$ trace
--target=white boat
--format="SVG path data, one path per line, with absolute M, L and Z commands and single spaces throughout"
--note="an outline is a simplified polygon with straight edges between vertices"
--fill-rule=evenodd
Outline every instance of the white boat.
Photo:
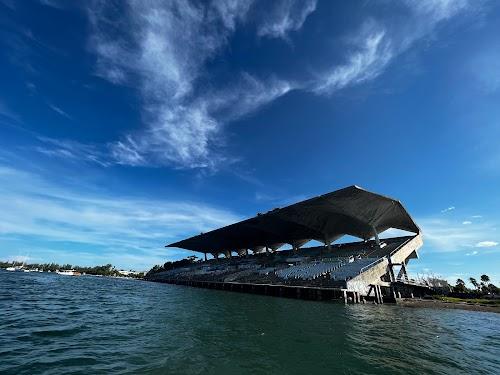
M 12 267 L 8 267 L 7 266 L 6 271 L 14 271 L 18 272 L 25 271 L 27 271 L 23 269 L 23 266 L 10 266 Z
M 75 270 L 71 269 L 72 270 L 56 270 L 56 273 L 60 275 L 71 276 L 80 276 L 81 274 L 81 273 Z

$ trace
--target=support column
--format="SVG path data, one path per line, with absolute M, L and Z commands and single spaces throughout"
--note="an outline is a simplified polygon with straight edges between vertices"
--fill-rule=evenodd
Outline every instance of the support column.
M 376 242 L 377 247 L 380 247 L 380 240 L 377 232 L 375 228 L 376 227 L 372 227 L 375 239 L 375 244 Z
M 375 301 L 377 304 L 380 303 L 380 297 L 379 292 L 378 285 L 374 285 Z
M 331 240 L 330 240 L 328 235 L 325 235 L 325 240 L 324 238 L 325 244 L 326 246 L 328 251 L 332 250 L 331 249 Z
M 205 263 L 207 260 L 207 254 L 205 251 L 204 256 Z

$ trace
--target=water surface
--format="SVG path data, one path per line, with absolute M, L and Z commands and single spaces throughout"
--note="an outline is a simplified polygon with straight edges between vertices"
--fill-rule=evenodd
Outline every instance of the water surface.
M 19 273 L 0 271 L 0 374 L 93 374 L 97 373 L 196 374 L 420 374 L 500 374 L 500 314 L 469 311 L 390 306 L 356 305 L 306 301 L 193 288 L 129 280 L 85 276 L 75 277 L 36 273 Z

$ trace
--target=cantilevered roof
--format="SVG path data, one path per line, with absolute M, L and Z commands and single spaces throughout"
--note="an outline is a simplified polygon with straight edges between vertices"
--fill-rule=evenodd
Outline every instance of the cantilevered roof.
M 255 217 L 167 245 L 167 247 L 174 247 L 203 252 L 219 252 L 228 250 L 249 249 L 265 246 L 272 247 L 277 244 L 300 242 L 304 240 L 315 239 L 321 241 L 332 241 L 344 235 L 350 235 L 367 240 L 384 231 L 390 228 L 394 228 L 416 233 L 420 232 L 419 228 L 399 201 L 391 198 L 367 191 L 357 186 L 351 186 L 281 208 L 275 209 L 264 214 L 259 214 Z

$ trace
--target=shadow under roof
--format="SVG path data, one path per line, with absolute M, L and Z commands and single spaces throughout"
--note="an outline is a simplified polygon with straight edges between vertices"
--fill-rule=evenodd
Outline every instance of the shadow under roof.
M 367 191 L 357 186 L 351 186 L 342 189 L 309 199 L 281 208 L 205 233 L 198 235 L 167 245 L 167 247 L 174 247 L 197 251 L 210 253 L 242 249 L 249 249 L 286 243 L 291 244 L 312 239 L 323 241 L 332 241 L 345 235 L 349 235 L 367 240 L 388 229 L 393 228 L 415 233 L 419 233 L 420 229 L 399 201 L 388 197 Z

